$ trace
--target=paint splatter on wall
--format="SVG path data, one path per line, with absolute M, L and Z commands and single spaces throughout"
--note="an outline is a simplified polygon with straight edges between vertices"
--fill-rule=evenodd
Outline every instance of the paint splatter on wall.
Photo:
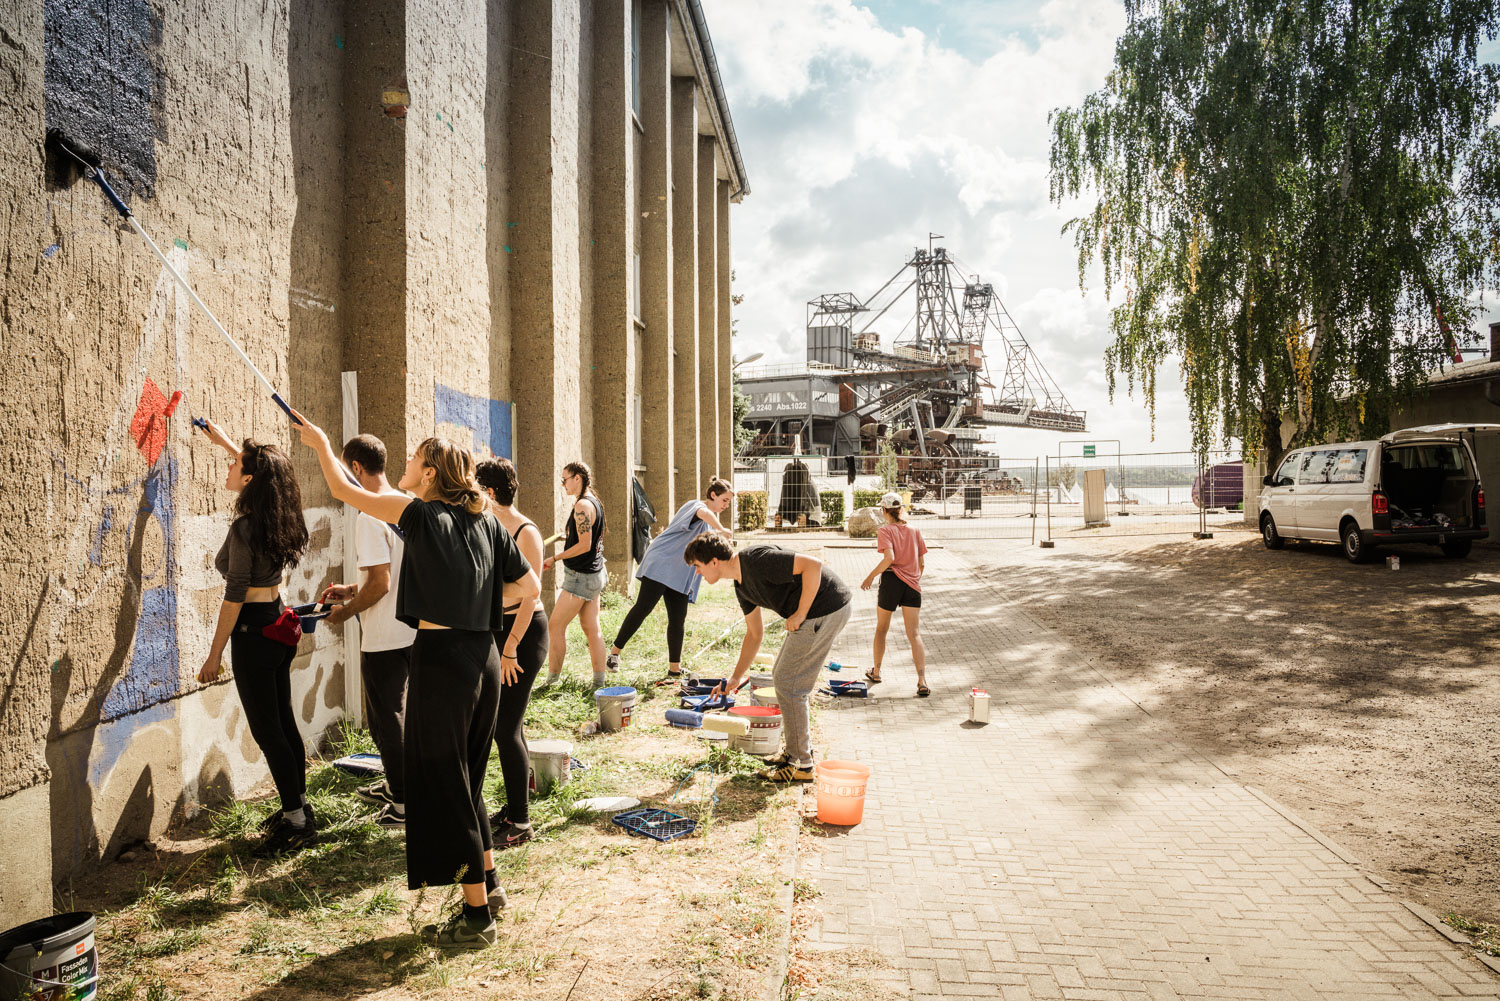
M 483 396 L 467 394 L 448 386 L 434 382 L 434 412 L 436 425 L 452 424 L 471 431 L 473 438 L 471 447 L 476 451 L 487 447 L 490 453 L 497 457 L 511 458 L 511 404 L 507 401 L 495 400 Z
M 153 196 L 156 177 L 155 143 L 158 133 L 156 113 L 160 92 L 161 69 L 158 52 L 162 24 L 148 0 L 45 0 L 45 98 L 47 126 L 91 147 L 102 159 L 111 177 L 118 181 L 125 198 L 132 192 Z

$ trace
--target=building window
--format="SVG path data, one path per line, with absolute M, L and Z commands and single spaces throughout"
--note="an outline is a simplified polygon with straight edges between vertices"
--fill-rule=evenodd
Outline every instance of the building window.
M 631 8 L 631 106 L 638 120 L 642 114 L 642 105 L 640 60 L 641 16 L 642 0 L 633 0 Z
M 633 463 L 635 467 L 643 466 L 643 408 L 642 395 L 637 392 L 634 396 Z
M 642 319 L 641 299 L 642 295 L 641 260 L 640 252 L 635 252 L 633 258 L 632 293 L 631 313 L 636 322 L 641 323 Z

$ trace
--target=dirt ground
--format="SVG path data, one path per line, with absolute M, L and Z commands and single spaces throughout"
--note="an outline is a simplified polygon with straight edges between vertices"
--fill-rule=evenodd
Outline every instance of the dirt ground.
M 1500 920 L 1500 610 L 1500 547 L 1482 546 L 1465 560 L 1450 560 L 1431 547 L 1402 547 L 1400 569 L 1348 563 L 1335 545 L 1289 544 L 1284 551 L 1266 551 L 1255 534 L 1234 531 L 1203 542 L 1179 537 L 1066 540 L 1052 550 L 1006 542 L 948 542 L 1042 622 L 1070 639 L 1116 684 L 1217 762 L 1296 811 L 1410 898 L 1441 912 Z

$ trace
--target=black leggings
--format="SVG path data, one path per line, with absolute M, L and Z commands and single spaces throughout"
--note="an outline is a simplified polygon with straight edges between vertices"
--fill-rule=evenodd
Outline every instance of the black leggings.
M 492 847 L 491 832 L 483 796 L 483 781 L 495 724 L 501 689 L 499 655 L 491 632 L 450 629 L 418 629 L 412 648 L 405 717 L 406 845 L 409 889 L 483 881 L 483 853 Z
M 620 626 L 613 644 L 615 648 L 622 650 L 660 600 L 665 602 L 668 617 L 667 634 L 670 663 L 680 663 L 689 601 L 688 595 L 648 578 L 640 578 L 637 598 Z
M 261 628 L 277 619 L 284 607 L 279 599 L 271 602 L 248 602 L 243 604 L 230 639 L 231 660 L 235 684 L 251 735 L 263 753 L 285 810 L 295 810 L 303 804 L 305 791 L 306 754 L 291 700 L 290 667 L 297 649 L 261 635 Z
M 506 816 L 513 823 L 528 823 L 529 817 L 530 761 L 523 725 L 530 692 L 538 673 L 546 662 L 549 648 L 547 614 L 539 606 L 530 619 L 530 623 L 517 645 L 517 659 L 522 675 L 514 684 L 501 684 L 495 734 L 495 739 L 506 795 Z M 500 633 L 496 637 L 497 646 L 503 650 L 515 622 L 514 615 L 505 615 Z

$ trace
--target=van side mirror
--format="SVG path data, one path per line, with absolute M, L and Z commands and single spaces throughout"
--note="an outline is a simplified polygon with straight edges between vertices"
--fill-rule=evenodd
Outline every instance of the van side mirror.
M 1264 476 L 1262 481 L 1264 486 L 1277 486 L 1278 482 L 1277 477 L 1273 474 L 1269 474 Z

